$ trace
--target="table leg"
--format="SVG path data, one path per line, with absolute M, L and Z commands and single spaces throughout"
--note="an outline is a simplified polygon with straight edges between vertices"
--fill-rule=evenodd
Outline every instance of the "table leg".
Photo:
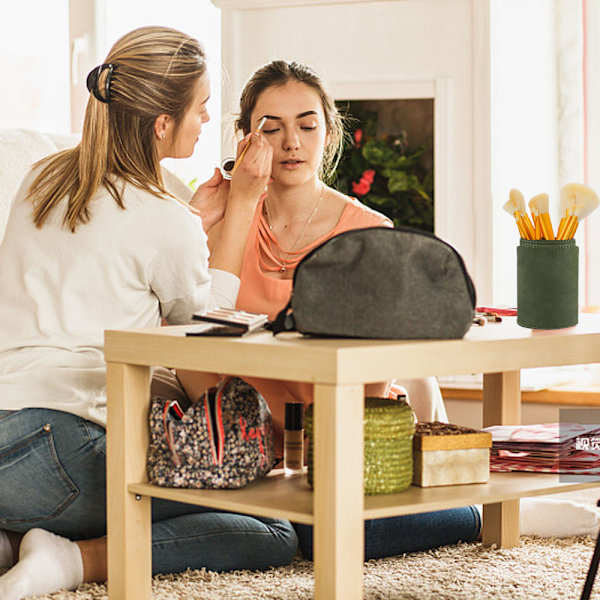
M 148 446 L 148 415 L 150 380 L 150 367 L 107 363 L 108 418 L 107 423 L 107 519 L 108 565 L 108 592 L 110 600 L 151 600 L 151 497 L 138 498 L 126 490 L 129 483 L 146 481 L 146 454 Z
M 483 381 L 483 427 L 494 425 L 518 425 L 521 421 L 521 407 L 520 370 L 511 372 L 484 374 Z M 519 542 L 519 500 L 512 500 L 499 503 L 485 505 L 483 513 L 483 542 L 485 546 L 495 544 L 500 547 L 509 548 L 517 546 Z
M 364 437 L 363 430 L 364 408 L 364 389 L 362 385 L 345 385 L 339 386 L 315 384 L 314 439 L 315 443 L 314 462 L 314 550 L 315 600 L 358 600 L 363 598 L 362 588 L 364 555 L 364 509 L 363 476 Z

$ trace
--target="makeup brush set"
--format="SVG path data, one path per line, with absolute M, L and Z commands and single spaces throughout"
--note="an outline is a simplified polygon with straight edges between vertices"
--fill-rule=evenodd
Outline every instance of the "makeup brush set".
M 531 220 L 526 210 L 523 194 L 518 190 L 512 189 L 503 208 L 515 219 L 521 239 L 517 251 L 517 322 L 520 326 L 535 329 L 557 329 L 575 326 L 578 321 L 578 248 L 575 243 L 574 236 L 579 225 L 599 204 L 598 196 L 592 189 L 582 184 L 570 183 L 563 186 L 560 191 L 560 221 L 555 235 L 550 218 L 548 194 L 542 193 L 532 197 L 529 203 Z
M 515 219 L 521 238 L 527 240 L 564 240 L 573 239 L 579 223 L 598 207 L 599 201 L 597 194 L 590 187 L 577 183 L 567 183 L 560 190 L 560 222 L 555 236 L 549 213 L 549 194 L 541 193 L 533 196 L 528 204 L 531 214 L 531 220 L 527 212 L 523 195 L 518 189 L 512 189 L 509 194 L 509 199 L 502 208 Z

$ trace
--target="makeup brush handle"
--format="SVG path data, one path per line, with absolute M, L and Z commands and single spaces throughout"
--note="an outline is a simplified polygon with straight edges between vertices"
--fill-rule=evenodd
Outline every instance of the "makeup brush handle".
M 241 162 L 243 159 L 246 153 L 252 142 L 252 136 L 242 151 L 239 157 L 236 161 L 232 170 L 231 171 L 231 175 L 233 175 Z
M 545 240 L 553 240 L 555 239 L 550 218 L 549 213 L 541 213 L 538 217 L 538 219 L 541 224 L 542 234 Z
M 232 170 L 231 171 L 231 175 L 234 174 L 238 166 L 241 162 L 252 142 L 254 136 L 251 136 L 247 144 L 242 151 L 239 157 L 236 161 Z M 255 132 L 256 134 L 260 133 L 265 123 L 266 123 L 267 117 L 263 117 L 259 123 Z
M 565 233 L 565 239 L 571 239 L 573 238 L 578 226 L 579 222 L 579 221 L 578 217 L 574 215 L 574 216 L 570 217 L 571 221 L 569 225 L 568 229 Z
M 565 216 L 561 218 L 558 229 L 556 237 L 557 240 L 563 239 L 562 234 L 563 236 L 564 230 L 568 219 L 569 218 Z

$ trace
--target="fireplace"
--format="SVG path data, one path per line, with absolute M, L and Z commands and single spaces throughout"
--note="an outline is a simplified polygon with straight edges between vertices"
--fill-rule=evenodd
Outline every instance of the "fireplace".
M 433 80 L 415 81 L 346 83 L 333 82 L 331 86 L 334 95 L 342 107 L 347 106 L 351 114 L 353 109 L 360 113 L 372 111 L 377 113 L 377 134 L 381 136 L 386 134 L 394 136 L 406 132 L 407 153 L 423 145 L 423 151 L 419 159 L 418 171 L 421 185 L 429 172 L 431 183 L 425 182 L 424 188 L 430 193 L 431 217 L 429 221 L 397 223 L 417 227 L 434 232 L 442 237 L 446 236 L 449 226 L 449 207 L 447 202 L 435 202 L 435 198 L 449 198 L 449 105 L 449 83 L 444 78 Z M 378 210 L 377 206 L 368 203 L 368 198 L 359 198 Z M 354 195 L 351 188 L 347 193 Z
M 348 135 L 333 185 L 346 194 L 358 197 L 365 204 L 389 217 L 397 227 L 406 226 L 434 232 L 434 185 L 433 174 L 434 140 L 434 101 L 430 99 L 378 99 L 374 100 L 338 100 L 338 108 L 345 118 Z

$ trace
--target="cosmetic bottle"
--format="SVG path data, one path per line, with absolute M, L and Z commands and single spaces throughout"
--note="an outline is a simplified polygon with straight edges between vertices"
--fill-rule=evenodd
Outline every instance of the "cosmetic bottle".
M 285 475 L 294 475 L 303 473 L 304 456 L 304 442 L 303 403 L 286 403 L 285 409 L 284 448 L 284 471 Z

